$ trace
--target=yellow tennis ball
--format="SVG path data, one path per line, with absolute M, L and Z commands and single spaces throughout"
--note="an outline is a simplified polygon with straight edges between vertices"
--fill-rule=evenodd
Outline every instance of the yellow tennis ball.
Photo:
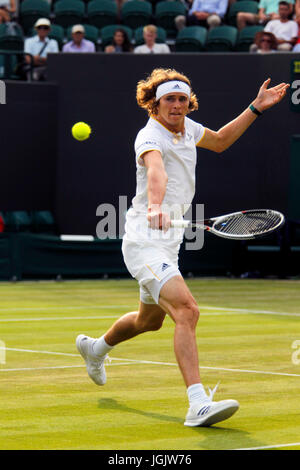
M 75 124 L 74 124 L 72 128 L 72 134 L 75 139 L 79 141 L 83 141 L 89 138 L 91 131 L 91 127 L 87 124 L 83 122 L 79 122 Z

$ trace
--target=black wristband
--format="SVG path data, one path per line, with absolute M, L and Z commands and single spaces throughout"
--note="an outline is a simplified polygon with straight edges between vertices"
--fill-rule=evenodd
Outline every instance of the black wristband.
M 258 110 L 251 104 L 250 104 L 249 108 L 252 112 L 258 116 L 260 116 L 263 114 Z

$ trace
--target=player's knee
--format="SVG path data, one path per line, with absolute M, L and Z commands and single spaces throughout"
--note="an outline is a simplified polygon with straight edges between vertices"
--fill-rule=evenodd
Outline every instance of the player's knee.
M 195 328 L 197 324 L 200 314 L 198 306 L 196 302 L 194 301 L 188 301 L 183 305 L 179 308 L 176 322 L 178 325 L 178 323 L 186 326 L 191 328 Z

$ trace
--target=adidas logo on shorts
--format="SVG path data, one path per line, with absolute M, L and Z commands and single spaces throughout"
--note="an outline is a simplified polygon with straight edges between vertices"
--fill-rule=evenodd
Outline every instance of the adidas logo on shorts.
M 163 263 L 162 266 L 162 271 L 166 270 L 169 266 L 170 267 L 167 263 Z

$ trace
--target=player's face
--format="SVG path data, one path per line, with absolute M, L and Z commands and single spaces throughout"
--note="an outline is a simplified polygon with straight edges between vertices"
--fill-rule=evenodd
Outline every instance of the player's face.
M 161 97 L 160 99 L 157 118 L 168 128 L 173 131 L 178 132 L 183 131 L 184 123 L 184 119 L 188 111 L 189 101 L 188 96 L 182 93 L 171 93 Z

